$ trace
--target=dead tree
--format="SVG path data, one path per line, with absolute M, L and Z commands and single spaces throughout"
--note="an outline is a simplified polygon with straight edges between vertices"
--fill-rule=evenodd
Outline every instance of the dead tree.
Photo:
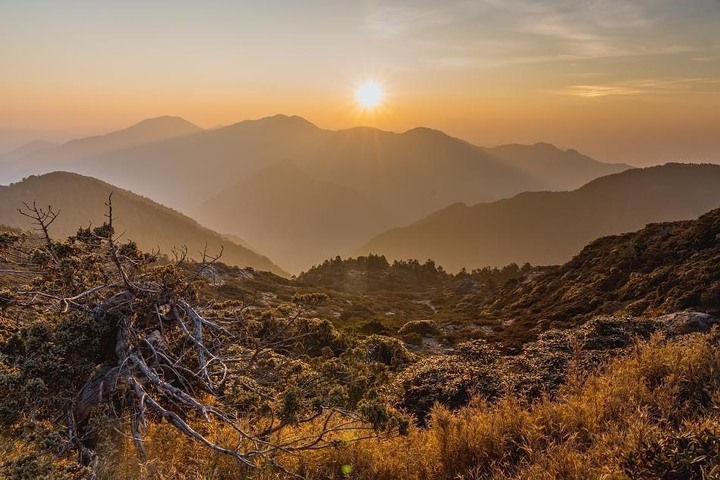
M 97 463 L 92 434 L 86 427 L 98 406 L 107 405 L 115 409 L 118 418 L 123 418 L 141 458 L 145 455 L 143 438 L 149 421 L 166 421 L 180 433 L 208 449 L 233 458 L 243 466 L 254 467 L 264 464 L 276 464 L 278 455 L 332 446 L 337 431 L 365 429 L 372 436 L 372 428 L 360 422 L 360 417 L 336 405 L 326 404 L 320 398 L 309 409 L 291 405 L 282 389 L 273 389 L 272 378 L 254 378 L 253 382 L 235 382 L 237 375 L 261 375 L 254 366 L 265 356 L 277 355 L 277 345 L 287 346 L 300 340 L 291 327 L 300 315 L 298 310 L 265 338 L 243 338 L 253 330 L 247 325 L 242 305 L 229 313 L 200 306 L 197 285 L 203 271 L 218 261 L 219 257 L 205 254 L 199 262 L 189 262 L 184 253 L 177 262 L 161 260 L 157 254 L 143 254 L 131 243 L 118 244 L 114 236 L 112 196 L 107 201 L 107 221 L 101 227 L 82 229 L 62 245 L 50 238 L 48 227 L 58 216 L 50 207 L 46 211 L 27 203 L 22 214 L 32 219 L 42 238 L 48 259 L 36 273 L 35 287 L 17 292 L 17 297 L 29 307 L 40 309 L 60 308 L 64 312 L 83 312 L 96 322 L 113 327 L 114 341 L 104 360 L 78 392 L 75 403 L 67 416 L 70 435 L 78 448 L 80 461 L 91 466 Z M 223 406 L 222 398 L 229 380 L 263 397 L 269 407 L 249 423 L 245 412 Z M 313 434 L 281 438 L 277 434 L 288 426 L 311 421 L 320 426 Z M 232 433 L 233 442 L 223 442 L 207 437 L 200 425 L 217 425 Z M 240 345 L 233 355 L 228 354 L 228 345 Z

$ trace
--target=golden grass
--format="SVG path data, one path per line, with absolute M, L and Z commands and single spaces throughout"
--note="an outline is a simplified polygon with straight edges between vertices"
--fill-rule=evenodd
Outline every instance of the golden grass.
M 355 443 L 347 442 L 337 448 L 307 452 L 296 457 L 284 456 L 279 459 L 307 479 L 369 479 L 392 480 L 513 478 L 518 479 L 630 479 L 622 464 L 629 453 L 641 448 L 642 443 L 671 431 L 684 431 L 703 426 L 719 431 L 718 412 L 720 405 L 720 352 L 716 335 L 694 335 L 679 342 L 667 343 L 659 337 L 639 346 L 627 357 L 614 361 L 604 372 L 583 381 L 572 380 L 554 400 L 541 400 L 528 407 L 509 397 L 491 405 L 479 400 L 456 412 L 437 406 L 433 409 L 427 429 L 412 427 L 407 436 L 375 439 Z M 130 447 L 117 449 L 103 465 L 102 478 L 143 478 L 174 479 L 195 478 L 213 480 L 236 478 L 279 479 L 288 476 L 269 467 L 254 471 L 242 470 L 233 462 L 180 438 L 166 425 L 153 425 L 149 431 L 148 462 L 141 465 Z

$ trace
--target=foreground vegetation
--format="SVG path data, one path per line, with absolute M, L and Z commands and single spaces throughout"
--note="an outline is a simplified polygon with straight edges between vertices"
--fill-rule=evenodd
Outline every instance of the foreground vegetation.
M 380 256 L 330 260 L 293 280 L 222 265 L 213 256 L 194 263 L 179 252 L 174 259 L 140 252 L 132 242 L 117 243 L 109 210 L 108 223 L 57 242 L 46 233 L 55 213 L 33 207 L 27 211 L 39 228 L 38 236 L 6 229 L 0 236 L 0 478 L 20 479 L 141 478 L 336 478 L 379 479 L 599 478 L 720 478 L 720 336 L 713 328 L 720 303 L 718 296 L 720 210 L 694 221 L 652 226 L 636 234 L 596 241 L 566 266 L 547 268 L 509 266 L 450 275 L 431 262 L 388 262 Z M 551 315 L 578 304 L 580 295 L 604 298 L 566 318 Z M 565 293 L 550 304 L 543 287 L 557 283 Z M 489 312 L 495 312 L 494 324 L 485 324 Z M 681 309 L 705 311 L 664 315 Z
M 720 351 L 717 332 L 710 335 L 694 335 L 675 342 L 666 342 L 661 336 L 636 346 L 628 356 L 614 361 L 602 372 L 583 379 L 572 376 L 554 399 L 541 399 L 528 405 L 509 396 L 491 404 L 477 397 L 469 405 L 453 412 L 440 404 L 432 409 L 427 428 L 411 427 L 406 435 L 347 444 L 339 441 L 337 447 L 285 458 L 297 473 L 308 479 L 344 478 L 417 480 L 430 478 L 465 479 L 513 478 L 518 479 L 659 479 L 720 478 L 720 375 Z M 130 448 L 118 450 L 114 446 L 105 466 L 109 478 L 189 478 L 221 479 L 238 478 L 238 466 L 187 442 L 177 443 L 166 425 L 157 425 L 151 434 L 151 444 L 157 447 L 142 466 Z M 251 478 L 266 479 L 278 478 L 277 472 L 262 469 Z M 346 433 L 346 441 L 363 432 Z
M 545 398 L 528 404 L 509 396 L 491 404 L 479 398 L 454 412 L 439 404 L 432 409 L 427 427 L 411 426 L 404 436 L 378 437 L 357 444 L 351 440 L 366 436 L 365 429 L 349 430 L 338 437 L 331 448 L 280 457 L 285 466 L 304 478 L 409 479 L 446 478 L 480 479 L 501 478 L 534 479 L 574 478 L 593 479 L 662 479 L 720 478 L 720 375 L 720 337 L 716 334 L 695 334 L 671 343 L 658 336 L 635 347 L 629 355 L 612 362 L 603 372 L 584 378 L 572 376 L 553 399 Z M 113 431 L 111 425 L 98 425 L 108 436 L 99 449 L 102 460 L 98 470 L 99 478 L 222 479 L 239 478 L 275 479 L 290 476 L 271 467 L 249 471 L 231 459 L 177 435 L 169 424 L 152 423 L 147 434 L 147 460 L 141 462 L 130 438 Z M 32 423 L 19 437 L 6 429 L 1 436 L 2 476 L 9 478 L 83 478 L 86 473 L 62 450 L 63 436 L 46 423 Z M 208 435 L 219 438 L 230 434 L 217 425 L 208 425 Z

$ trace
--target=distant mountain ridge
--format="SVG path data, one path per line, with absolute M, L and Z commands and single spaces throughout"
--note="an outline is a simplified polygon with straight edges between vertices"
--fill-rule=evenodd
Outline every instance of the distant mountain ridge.
M 23 145 L 8 152 L 1 156 L 2 160 L 22 158 L 20 157 L 57 147 L 61 144 L 40 140 L 34 140 L 23 144 Z
M 574 191 L 564 192 L 535 192 L 521 193 L 513 198 L 470 206 L 455 204 L 432 214 L 409 226 L 390 230 L 372 239 L 358 250 L 358 254 L 372 253 L 385 255 L 392 259 L 416 258 L 422 260 L 430 258 L 451 271 L 466 267 L 501 266 L 509 263 L 556 264 L 565 262 L 584 245 L 597 237 L 635 230 L 651 222 L 679 220 L 693 218 L 720 205 L 720 166 L 708 164 L 667 164 L 663 166 L 632 170 L 599 178 Z
M 66 172 L 56 172 L 39 176 L 31 176 L 20 182 L 6 186 L 0 186 L 0 224 L 27 230 L 34 228 L 29 219 L 19 214 L 17 210 L 24 202 L 31 203 L 35 201 L 45 209 L 49 204 L 60 214 L 49 230 L 58 240 L 74 234 L 78 228 L 102 224 L 105 220 L 106 209 L 105 203 L 112 192 L 116 230 L 123 238 L 135 241 L 141 249 L 148 251 L 160 249 L 164 254 L 170 254 L 173 247 L 187 247 L 189 256 L 198 259 L 200 252 L 207 246 L 209 254 L 218 254 L 223 247 L 222 260 L 228 264 L 270 271 L 282 275 L 288 275 L 267 258 L 233 242 L 177 212 L 148 199 L 93 178 Z
M 37 148 L 37 142 L 32 142 L 1 157 L 7 167 L 12 169 L 17 176 L 19 172 L 26 175 L 46 173 L 62 169 L 69 164 L 80 162 L 84 159 L 100 156 L 115 151 L 122 150 L 202 132 L 203 129 L 179 117 L 169 116 L 164 116 L 143 120 L 126 128 L 105 134 L 71 140 L 59 145 L 48 145 L 44 148 Z
M 138 123 L 124 129 L 111 132 L 107 134 L 71 140 L 57 148 L 55 153 L 66 158 L 74 155 L 87 156 L 97 155 L 119 149 L 124 149 L 175 138 L 200 132 L 204 130 L 182 118 L 171 116 L 164 116 L 142 120 Z
M 597 178 L 634 167 L 624 164 L 611 164 L 603 163 L 582 154 L 574 149 L 562 150 L 552 144 L 544 143 L 537 143 L 533 145 L 509 144 L 485 149 L 485 150 L 509 165 L 525 172 L 546 185 L 546 190 L 570 190 L 577 188 L 591 180 Z
M 51 162 L 50 166 L 95 176 L 154 198 L 178 208 L 196 207 L 201 202 L 193 203 L 174 189 L 158 185 L 158 180 L 169 176 L 193 189 L 193 195 L 204 200 L 261 169 L 283 161 L 291 161 L 313 176 L 357 189 L 369 195 L 394 195 L 393 202 L 400 200 L 407 212 L 400 212 L 406 221 L 412 221 L 429 212 L 457 201 L 474 203 L 503 197 L 528 190 L 549 189 L 545 178 L 538 178 L 536 170 L 556 156 L 568 154 L 556 148 L 550 155 L 538 145 L 528 147 L 522 152 L 523 158 L 535 156 L 535 162 L 512 161 L 506 148 L 485 149 L 430 128 L 418 127 L 399 134 L 370 127 L 358 127 L 336 131 L 322 129 L 298 116 L 276 115 L 256 120 L 248 120 L 212 130 L 203 130 L 178 117 L 161 117 L 144 121 L 126 129 L 104 135 L 75 140 L 32 157 L 32 165 L 40 168 L 44 162 Z M 628 165 L 599 163 L 578 154 L 575 159 L 590 160 L 594 168 L 572 185 L 559 185 L 563 189 L 574 188 L 598 176 L 627 169 Z M 143 176 L 131 175 L 142 168 Z M 62 165 L 52 164 L 59 158 L 63 159 Z M 27 174 L 41 173 L 34 170 Z
M 238 236 L 302 269 L 331 256 L 348 254 L 365 240 L 393 226 L 406 225 L 455 202 L 472 204 L 503 198 L 528 190 L 558 190 L 575 188 L 598 176 L 625 170 L 630 166 L 600 163 L 573 151 L 563 151 L 545 144 L 524 147 L 510 146 L 485 149 L 430 128 L 418 127 L 399 134 L 370 127 L 358 127 L 337 131 L 325 130 L 298 116 L 277 115 L 256 120 L 249 120 L 206 131 L 179 118 L 167 117 L 145 121 L 125 130 L 79 140 L 33 154 L 14 164 L 17 176 L 22 171 L 33 174 L 61 169 L 99 178 L 188 213 L 221 232 Z M 287 176 L 275 183 L 260 173 L 280 164 L 292 164 L 303 173 L 295 179 L 304 186 L 293 188 Z M 278 234 L 284 224 L 294 224 L 293 234 Z M 296 202 L 275 201 L 293 191 Z M 257 202 L 237 189 L 256 191 Z M 323 188 L 321 196 L 308 194 L 314 187 Z M 263 181 L 263 188 L 251 188 L 250 182 Z M 563 170 L 556 177 L 545 172 L 559 168 Z M 267 250 L 262 241 L 270 242 Z

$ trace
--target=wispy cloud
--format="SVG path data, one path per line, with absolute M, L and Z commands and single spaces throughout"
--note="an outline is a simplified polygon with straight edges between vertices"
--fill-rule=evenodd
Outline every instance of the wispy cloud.
M 711 94 L 720 95 L 720 79 L 712 78 L 665 78 L 663 79 L 639 79 L 602 85 L 598 84 L 592 85 L 570 85 L 560 89 L 552 90 L 552 93 L 587 98 L 593 98 L 611 96 L 661 95 L 677 93 L 692 94 Z
M 700 56 L 692 57 L 691 60 L 697 62 L 720 62 L 720 55 L 710 55 L 708 56 Z
M 405 0 L 393 2 L 375 10 L 367 16 L 366 27 L 377 39 L 398 42 L 419 42 L 424 48 L 422 55 L 437 58 L 432 64 L 439 66 L 489 67 L 602 58 L 673 54 L 693 52 L 698 61 L 710 61 L 706 50 L 715 48 L 708 40 L 707 33 L 715 30 L 720 14 L 717 1 L 699 0 L 690 5 L 672 0 L 590 0 L 579 2 L 575 0 L 475 0 L 446 0 L 440 7 L 434 2 Z M 696 21 L 686 21 L 692 16 Z M 499 43 L 504 48 L 495 48 Z
M 592 98 L 610 96 L 618 96 L 639 95 L 645 93 L 641 90 L 619 86 L 597 85 L 572 85 L 560 90 L 553 91 L 553 93 L 588 98 Z
M 452 23 L 454 19 L 450 12 L 446 9 L 429 7 L 415 6 L 395 5 L 393 6 L 387 6 L 373 12 L 366 18 L 366 28 L 373 34 L 382 39 L 387 39 L 399 36 L 406 33 L 423 29 Z

